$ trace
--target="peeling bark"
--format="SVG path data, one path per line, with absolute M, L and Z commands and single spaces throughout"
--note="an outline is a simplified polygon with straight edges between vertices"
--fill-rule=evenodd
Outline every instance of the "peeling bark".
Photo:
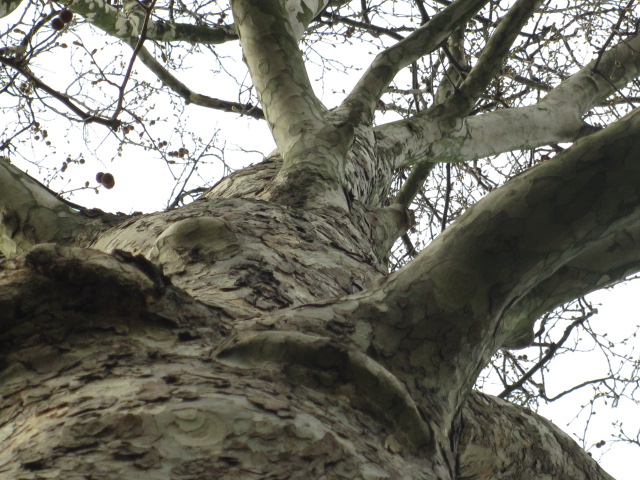
M 91 239 L 100 231 L 106 229 L 124 219 L 123 218 L 96 210 L 88 210 L 58 198 L 50 190 L 9 163 L 5 157 L 0 157 L 0 257 L 11 257 L 28 250 L 37 243 L 54 242 L 65 244 L 81 239 Z
M 429 172 L 428 163 L 469 160 L 501 151 L 580 137 L 595 130 L 584 126 L 580 116 L 613 90 L 638 76 L 637 36 L 601 55 L 596 73 L 585 68 L 533 106 L 464 118 L 485 83 L 499 67 L 519 27 L 537 4 L 518 0 L 508 17 L 516 23 L 499 26 L 471 76 L 434 108 L 405 121 L 374 128 L 371 122 L 376 103 L 397 71 L 436 47 L 488 2 L 457 0 L 400 43 L 380 54 L 342 105 L 330 112 L 314 94 L 298 45 L 299 37 L 326 1 L 233 0 L 234 20 L 246 60 L 278 148 L 266 161 L 230 175 L 189 206 L 148 215 L 120 216 L 87 210 L 59 199 L 44 186 L 0 161 L 0 445 L 0 473 L 8 478 L 183 479 L 228 478 L 408 479 L 567 478 L 611 479 L 577 445 L 547 421 L 520 408 L 472 391 L 476 376 L 499 348 L 525 346 L 537 316 L 563 302 L 640 270 L 637 239 L 640 234 L 640 110 L 634 112 L 504 185 L 473 206 L 406 267 L 389 275 L 385 261 L 393 242 L 411 226 L 410 195 L 395 203 L 388 199 L 393 170 L 421 160 L 415 171 Z M 138 33 L 130 18 L 107 4 L 75 2 L 71 6 L 96 25 L 130 41 Z M 176 24 L 161 36 L 178 35 Z M 614 78 L 608 82 L 597 80 L 603 72 Z M 550 112 L 559 119 L 546 123 Z
M 586 267 L 589 255 L 619 240 L 633 225 L 635 199 L 638 117 L 637 113 L 514 180 L 475 206 L 407 268 L 387 277 L 381 244 L 398 233 L 377 234 L 387 214 L 355 203 L 348 214 L 339 210 L 293 208 L 259 200 L 259 184 L 274 177 L 271 162 L 239 172 L 213 189 L 205 198 L 181 209 L 124 219 L 93 236 L 77 236 L 71 248 L 45 243 L 0 264 L 0 320 L 3 348 L 2 462 L 8 475 L 33 479 L 42 473 L 62 477 L 97 471 L 106 478 L 135 476 L 143 478 L 251 475 L 256 478 L 279 475 L 295 478 L 486 478 L 487 472 L 507 472 L 515 478 L 562 472 L 568 478 L 609 478 L 567 438 L 537 417 L 471 393 L 471 384 L 492 353 L 527 330 L 521 320 L 509 324 L 509 311 L 527 311 L 526 296 L 549 286 L 563 264 Z M 633 267 L 637 253 L 628 242 L 629 249 L 601 259 L 601 267 L 617 265 L 620 276 Z M 591 276 L 574 276 L 571 292 L 592 286 Z M 584 205 L 583 187 L 601 178 L 590 204 Z M 533 233 L 547 231 L 557 220 L 564 226 L 557 236 L 536 238 Z M 521 223 L 523 212 L 537 212 L 537 223 Z M 585 247 L 571 250 L 580 229 Z M 43 191 L 27 198 L 47 198 Z
M 536 478 L 589 479 L 612 480 L 612 477 L 602 470 L 587 453 L 581 450 L 576 443 L 549 421 L 532 412 L 517 407 L 507 402 L 488 396 L 476 393 L 469 398 L 462 413 L 462 430 L 460 436 L 460 455 L 458 459 L 458 478 L 469 480 L 477 480 L 489 478 L 507 478 L 515 480 Z

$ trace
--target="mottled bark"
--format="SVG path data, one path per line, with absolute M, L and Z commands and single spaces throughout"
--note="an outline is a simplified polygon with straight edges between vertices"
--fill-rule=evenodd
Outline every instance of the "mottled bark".
M 7 158 L 0 156 L 0 258 L 11 257 L 30 249 L 34 244 L 48 242 L 69 242 L 81 239 L 90 239 L 101 230 L 121 221 L 117 215 L 106 214 L 96 210 L 88 210 L 58 198 L 49 190 L 37 181 L 10 164 Z
M 214 188 L 205 198 L 181 209 L 119 220 L 118 224 L 98 230 L 87 221 L 87 235 L 63 236 L 1 263 L 0 323 L 3 343 L 1 453 L 4 471 L 12 477 L 93 475 L 104 478 L 268 478 L 482 478 L 490 471 L 513 471 L 513 479 L 552 472 L 571 479 L 587 471 L 592 479 L 607 478 L 572 442 L 552 428 L 554 443 L 549 443 L 549 424 L 514 407 L 474 397 L 470 390 L 475 376 L 495 350 L 521 333 L 524 326 L 507 323 L 508 312 L 538 284 L 543 288 L 560 266 L 581 258 L 568 247 L 580 233 L 587 253 L 598 237 L 605 243 L 633 212 L 615 202 L 635 205 L 636 165 L 629 156 L 636 146 L 638 114 L 632 116 L 552 161 L 511 182 L 479 204 L 408 267 L 386 277 L 379 230 L 387 210 L 368 209 L 356 201 L 349 211 L 297 208 L 255 199 L 276 172 L 271 162 L 242 171 Z M 600 197 L 582 208 L 583 189 L 598 177 Z M 555 237 L 531 236 L 549 230 L 555 221 L 564 224 Z M 526 428 L 506 428 L 524 415 Z M 523 223 L 519 208 L 537 221 Z M 571 224 L 560 212 L 572 212 Z
M 527 480 L 538 478 L 577 480 L 591 479 L 614 480 L 605 472 L 566 434 L 549 421 L 532 412 L 496 398 L 476 393 L 468 399 L 462 413 L 462 429 L 460 435 L 460 454 L 458 460 L 458 477 L 467 480 L 483 480 L 489 478 L 508 478 L 512 480 Z
M 262 163 L 232 174 L 191 205 L 150 215 L 114 216 L 68 204 L 6 163 L 0 163 L 0 343 L 0 474 L 6 478 L 179 479 L 234 478 L 401 479 L 573 478 L 610 479 L 583 451 L 548 422 L 518 407 L 472 392 L 476 376 L 498 349 L 526 345 L 537 314 L 640 269 L 637 241 L 640 222 L 640 111 L 631 114 L 507 183 L 464 213 L 405 268 L 389 275 L 385 262 L 390 245 L 411 226 L 410 191 L 395 203 L 388 197 L 394 169 L 427 157 L 427 162 L 463 161 L 506 150 L 584 136 L 588 131 L 579 118 L 600 99 L 638 74 L 637 36 L 603 54 L 598 67 L 614 80 L 601 82 L 594 71 L 582 70 L 533 107 L 462 118 L 500 63 L 517 29 L 534 10 L 534 3 L 518 1 L 508 17 L 517 23 L 500 26 L 466 83 L 433 109 L 406 121 L 374 129 L 371 120 L 379 97 L 399 69 L 435 48 L 487 1 L 457 0 L 408 37 L 380 54 L 342 105 L 330 112 L 314 94 L 297 43 L 303 30 L 326 3 L 234 0 L 232 7 L 244 55 L 278 150 Z M 89 21 L 131 43 L 139 33 L 126 13 L 103 3 L 73 3 Z M 556 123 L 547 125 L 548 111 L 558 115 Z

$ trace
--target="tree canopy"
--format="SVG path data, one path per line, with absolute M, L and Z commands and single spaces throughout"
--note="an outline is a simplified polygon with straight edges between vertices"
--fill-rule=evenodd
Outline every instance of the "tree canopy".
M 107 261 L 86 247 L 110 253 L 116 248 L 143 255 L 197 302 L 224 312 L 216 322 L 228 322 L 237 342 L 217 349 L 225 363 L 291 362 L 311 369 L 307 355 L 350 355 L 341 373 L 361 395 L 373 394 L 372 377 L 389 397 L 381 406 L 413 445 L 433 452 L 429 465 L 434 478 L 455 463 L 461 469 L 449 478 L 483 478 L 481 452 L 510 449 L 481 438 L 482 423 L 469 413 L 469 430 L 462 434 L 461 411 L 502 408 L 501 428 L 519 414 L 501 400 L 470 395 L 472 389 L 499 383 L 498 397 L 532 409 L 584 387 L 592 390 L 583 410 L 590 415 L 601 403 L 634 404 L 640 400 L 636 331 L 614 341 L 591 323 L 596 310 L 583 296 L 635 275 L 640 269 L 639 234 L 640 110 L 640 9 L 633 0 L 320 0 L 146 1 L 64 0 L 53 2 L 1 0 L 0 99 L 4 130 L 0 142 L 3 159 L 0 186 L 2 256 L 41 270 L 50 263 L 131 262 L 124 252 Z M 312 223 L 329 248 L 343 251 L 334 264 L 314 250 L 317 263 L 329 262 L 305 280 L 286 281 L 262 265 L 278 265 L 277 256 L 243 244 L 241 221 L 224 216 L 225 208 L 259 222 L 261 217 L 240 199 L 253 202 L 274 231 L 260 241 L 287 260 L 298 255 L 278 223 L 288 223 L 303 238 Z M 579 349 L 597 350 L 607 367 L 550 393 L 545 385 L 555 358 Z M 214 250 L 218 275 L 246 272 L 232 287 L 219 277 L 206 278 L 216 291 L 194 286 L 202 275 L 185 256 L 187 247 L 204 264 Z M 145 196 L 150 189 L 160 190 L 165 211 L 145 221 L 131 195 Z M 614 439 L 640 447 L 640 425 L 614 424 Z M 131 209 L 115 216 L 89 208 L 108 196 L 121 198 Z M 83 253 L 34 247 L 39 242 L 78 247 Z M 242 304 L 227 292 L 252 287 Z M 602 446 L 584 435 L 582 446 L 590 451 Z M 217 214 L 196 213 L 198 203 L 211 205 Z M 150 231 L 149 238 L 134 237 L 133 229 Z M 242 256 L 245 263 L 225 264 L 228 258 Z M 205 315 L 185 299 L 194 316 Z M 9 162 L 38 179 L 20 174 Z M 521 446 L 517 431 L 510 439 Z

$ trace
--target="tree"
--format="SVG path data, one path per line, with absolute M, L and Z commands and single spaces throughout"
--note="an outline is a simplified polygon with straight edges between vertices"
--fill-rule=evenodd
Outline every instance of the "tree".
M 636 247 L 640 226 L 640 111 L 630 109 L 640 85 L 640 35 L 632 1 L 555 3 L 530 0 L 507 2 L 480 0 L 393 2 L 296 2 L 232 0 L 230 9 L 207 3 L 157 2 L 114 5 L 98 0 L 27 6 L 25 12 L 37 12 L 29 30 L 11 26 L 2 54 L 4 93 L 15 99 L 14 112 L 26 122 L 9 127 L 2 148 L 15 155 L 22 134 L 47 138 L 39 106 L 115 132 L 123 143 L 134 128 L 148 129 L 155 120 L 139 113 L 156 88 L 133 74 L 133 62 L 141 61 L 173 92 L 191 103 L 266 120 L 278 148 L 262 162 L 231 173 L 190 204 L 181 192 L 172 208 L 153 214 L 110 214 L 82 207 L 57 195 L 6 161 L 0 162 L 0 200 L 2 216 L 0 319 L 2 330 L 2 474 L 8 478 L 176 478 L 417 478 L 450 479 L 611 478 L 560 429 L 527 409 L 473 390 L 475 381 L 496 352 L 530 345 L 537 319 L 558 306 L 640 271 L 640 253 Z M 328 38 L 327 28 L 347 38 L 370 35 L 387 43 L 337 106 L 330 109 L 315 95 L 299 43 L 301 39 Z M 246 97 L 234 102 L 195 93 L 171 71 L 179 42 L 207 45 L 239 42 L 260 106 Z M 111 72 L 97 61 L 64 91 L 45 79 L 36 57 L 62 49 L 58 34 L 79 18 L 134 49 L 129 62 Z M 409 263 L 394 245 L 402 237 L 408 256 L 415 250 L 408 232 L 427 228 L 410 208 L 441 200 L 445 206 L 431 208 L 431 221 L 442 229 Z M 475 161 L 495 154 L 526 151 L 512 156 L 510 179 L 500 186 Z M 595 59 L 577 70 L 572 38 L 588 38 L 597 47 Z M 452 164 L 475 178 L 477 194 L 456 193 L 452 186 Z M 90 89 L 105 83 L 117 93 L 108 101 Z M 379 109 L 401 112 L 402 118 L 386 122 Z M 555 26 L 570 17 L 581 26 L 572 36 L 567 25 Z M 18 2 L 2 1 L 3 15 L 18 9 Z M 114 178 L 104 171 L 97 182 L 113 188 Z M 434 179 L 442 183 L 439 196 L 428 193 Z M 160 152 L 164 146 L 150 141 L 146 146 Z

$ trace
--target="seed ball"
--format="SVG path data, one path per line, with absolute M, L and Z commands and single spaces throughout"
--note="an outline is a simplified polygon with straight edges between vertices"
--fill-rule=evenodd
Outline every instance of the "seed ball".
M 65 24 L 71 22 L 71 21 L 73 17 L 73 13 L 69 10 L 65 10 L 67 9 L 61 11 L 58 18 Z
M 114 187 L 115 185 L 115 180 L 113 175 L 109 173 L 99 172 L 96 176 L 96 181 L 104 186 L 105 188 L 110 189 Z
M 105 187 L 105 188 L 109 189 L 113 188 L 115 184 L 115 180 L 112 174 L 108 173 L 105 173 L 102 178 L 102 183 Z
M 63 29 L 64 28 L 64 24 L 62 20 L 59 18 L 54 18 L 51 22 L 51 26 L 54 30 L 59 31 Z

